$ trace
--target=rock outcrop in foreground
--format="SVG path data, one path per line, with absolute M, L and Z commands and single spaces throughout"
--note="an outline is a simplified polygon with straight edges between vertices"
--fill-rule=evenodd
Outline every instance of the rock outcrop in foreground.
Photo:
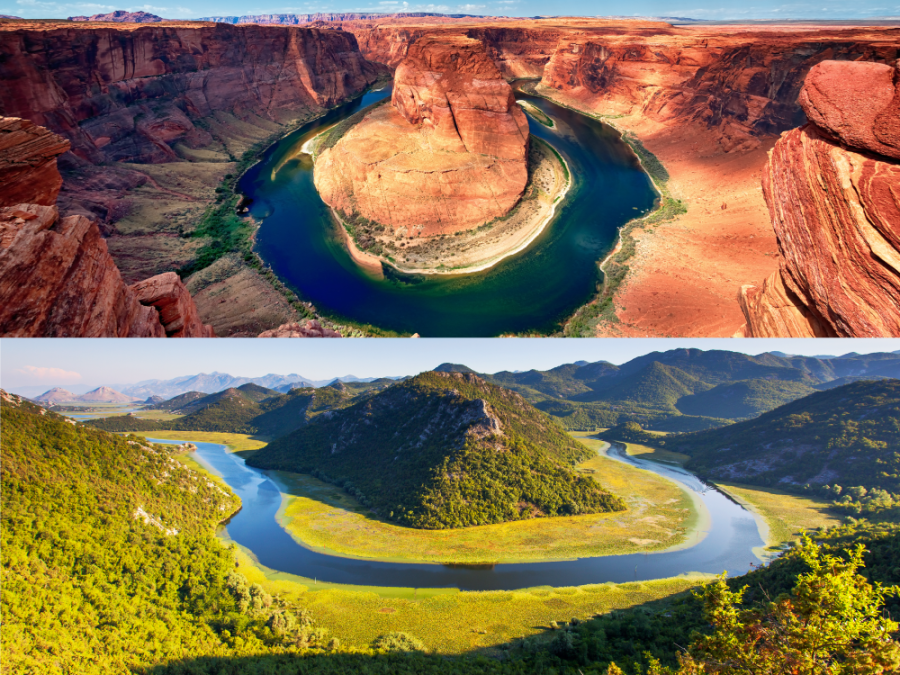
M 132 286 L 126 285 L 108 250 L 96 222 L 78 214 L 61 219 L 55 204 L 62 181 L 56 168 L 56 157 L 68 148 L 68 142 L 43 128 L 19 119 L 0 118 L 0 175 L 3 179 L 3 188 L 0 192 L 0 337 L 215 337 L 212 328 L 199 321 L 196 307 L 179 278 L 173 273 L 162 274 Z
M 747 321 L 743 334 L 750 337 L 794 336 L 900 337 L 900 117 L 900 62 L 895 66 L 868 62 L 826 61 L 811 69 L 799 99 L 810 123 L 784 134 L 774 147 L 763 176 L 763 188 L 782 255 L 780 270 L 767 279 L 762 287 L 744 286 L 738 296 Z
M 418 39 L 396 71 L 391 105 L 376 108 L 317 158 L 314 181 L 324 201 L 349 218 L 362 217 L 397 230 L 404 227 L 407 237 L 452 233 L 476 227 L 506 214 L 519 201 L 527 182 L 528 124 L 511 91 L 480 41 L 460 36 Z

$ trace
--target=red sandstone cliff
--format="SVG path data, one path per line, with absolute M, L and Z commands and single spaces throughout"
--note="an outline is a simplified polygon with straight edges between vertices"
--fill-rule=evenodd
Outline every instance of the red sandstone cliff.
M 504 81 L 481 42 L 463 36 L 422 37 L 411 46 L 407 56 L 397 69 L 391 105 L 377 108 L 316 160 L 315 183 L 324 201 L 346 215 L 358 215 L 418 237 L 473 228 L 507 213 L 519 201 L 527 181 L 528 124 L 524 114 L 516 103 L 510 86 Z
M 743 286 L 739 299 L 747 321 L 743 334 L 753 337 L 795 336 L 900 337 L 900 161 L 900 62 L 893 68 L 879 63 L 826 61 L 811 69 L 799 100 L 811 123 L 784 134 L 771 153 L 763 178 L 763 187 L 782 257 L 779 271 L 766 280 L 763 287 Z
M 54 205 L 63 182 L 57 167 L 57 157 L 69 148 L 69 142 L 26 120 L 11 118 L 0 118 L 0 203 L 0 207 L 24 203 L 40 204 L 45 206 Z
M 124 25 L 120 27 L 53 24 L 44 27 L 5 25 L 0 32 L 0 115 L 22 117 L 68 138 L 76 155 L 94 163 L 108 161 L 164 162 L 177 160 L 176 143 L 195 149 L 211 142 L 210 134 L 193 122 L 216 112 L 228 112 L 240 118 L 263 117 L 280 123 L 297 118 L 299 112 L 328 108 L 360 92 L 378 77 L 379 67 L 364 60 L 352 35 L 340 31 L 253 25 L 194 24 L 182 25 Z
M 212 330 L 198 319 L 196 306 L 175 273 L 159 275 L 131 287 L 126 285 L 109 253 L 96 222 L 78 215 L 60 219 L 55 203 L 62 181 L 56 168 L 56 157 L 69 147 L 64 139 L 24 120 L 0 118 L 0 251 L 0 337 L 214 337 Z
M 815 30 L 790 32 L 785 30 L 726 32 L 698 27 L 684 30 L 661 22 L 585 20 L 525 20 L 442 27 L 346 22 L 338 25 L 355 34 L 365 57 L 395 67 L 405 58 L 409 46 L 425 34 L 462 35 L 481 40 L 505 77 L 540 77 L 542 85 L 572 98 L 598 113 L 613 115 L 640 115 L 670 126 L 698 122 L 716 130 L 725 150 L 755 146 L 755 137 L 787 130 L 805 121 L 797 99 L 808 69 L 826 59 L 891 62 L 899 56 L 900 29 Z

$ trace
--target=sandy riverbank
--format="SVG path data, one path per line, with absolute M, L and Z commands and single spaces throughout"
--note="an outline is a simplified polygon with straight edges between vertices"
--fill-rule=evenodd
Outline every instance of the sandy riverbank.
M 745 322 L 736 298 L 741 285 L 767 276 L 777 269 L 777 244 L 760 184 L 761 173 L 775 138 L 765 139 L 756 149 L 725 153 L 711 131 L 702 125 L 667 126 L 634 115 L 608 120 L 616 128 L 633 132 L 666 168 L 670 176 L 667 186 L 673 198 L 685 201 L 688 213 L 651 228 L 636 227 L 632 233 L 636 243 L 636 254 L 627 261 L 629 272 L 613 298 L 618 322 L 598 325 L 597 336 L 642 336 L 731 337 Z M 596 115 L 576 99 L 552 91 L 553 101 Z

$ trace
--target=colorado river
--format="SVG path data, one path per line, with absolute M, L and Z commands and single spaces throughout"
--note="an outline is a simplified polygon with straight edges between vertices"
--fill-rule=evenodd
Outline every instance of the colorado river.
M 390 95 L 390 89 L 370 93 L 297 130 L 267 150 L 260 162 L 244 174 L 237 188 L 253 201 L 249 212 L 260 223 L 255 250 L 283 281 L 325 314 L 391 330 L 430 336 L 494 336 L 506 333 L 556 330 L 573 311 L 592 297 L 601 278 L 597 263 L 612 248 L 619 226 L 651 209 L 657 195 L 632 151 L 609 126 L 547 101 L 517 91 L 516 98 L 528 101 L 555 121 L 552 130 L 528 117 L 531 134 L 547 141 L 562 154 L 570 168 L 574 183 L 555 218 L 525 250 L 480 273 L 446 276 L 373 275 L 354 263 L 344 246 L 342 237 L 314 186 L 311 157 L 300 152 L 304 143 L 324 129 L 361 109 Z
M 682 468 L 628 457 L 620 447 L 608 451 L 611 457 L 670 478 L 696 493 L 709 513 L 711 525 L 696 544 L 687 548 L 651 553 L 601 557 L 549 562 L 464 566 L 367 561 L 324 554 L 305 548 L 277 523 L 276 516 L 283 499 L 278 487 L 263 471 L 246 466 L 243 459 L 217 444 L 192 441 L 198 448 L 193 456 L 225 481 L 241 499 L 243 508 L 226 523 L 227 533 L 232 540 L 250 550 L 259 562 L 268 568 L 326 582 L 367 586 L 433 588 L 449 587 L 472 591 L 507 590 L 540 586 L 572 586 L 610 582 L 618 583 L 671 577 L 692 572 L 741 574 L 761 561 L 752 550 L 764 545 L 754 515 Z

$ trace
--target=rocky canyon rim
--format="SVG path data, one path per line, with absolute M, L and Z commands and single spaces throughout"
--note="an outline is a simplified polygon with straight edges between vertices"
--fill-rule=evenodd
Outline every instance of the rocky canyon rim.
M 759 189 L 759 172 L 777 132 L 798 125 L 796 94 L 808 68 L 822 58 L 854 59 L 887 63 L 897 58 L 897 30 L 871 27 L 794 27 L 700 26 L 687 28 L 647 21 L 470 19 L 425 26 L 427 19 L 383 22 L 339 21 L 331 25 L 353 33 L 365 57 L 395 67 L 424 33 L 462 34 L 481 40 L 505 77 L 541 77 L 556 99 L 594 114 L 617 116 L 616 126 L 632 130 L 669 170 L 671 193 L 688 202 L 688 213 L 668 223 L 633 231 L 635 255 L 628 261 L 628 274 L 614 297 L 616 322 L 597 324 L 593 334 L 652 335 L 731 335 L 743 321 L 734 296 L 743 283 L 758 283 L 776 269 L 775 240 Z M 180 168 L 200 171 L 200 164 L 136 164 L 132 156 L 115 168 L 115 177 L 127 177 L 120 187 L 91 169 L 80 181 L 64 186 L 66 206 L 86 195 L 98 197 L 89 208 L 110 210 L 101 225 L 113 257 L 128 283 L 158 272 L 163 260 L 190 258 L 200 241 L 173 237 L 171 220 L 157 233 L 140 221 L 161 195 L 176 202 L 166 214 L 184 221 L 176 212 L 210 198 L 211 187 L 203 194 L 177 185 L 193 178 Z M 214 324 L 218 334 L 242 334 L 254 322 L 271 322 L 288 304 L 256 313 L 263 288 L 256 273 L 227 258 L 187 282 L 203 320 Z M 72 37 L 115 32 L 126 41 L 169 31 L 200 36 L 216 52 L 215 41 L 229 32 L 237 43 L 252 34 L 259 45 L 296 29 L 249 26 L 240 29 L 196 23 L 162 23 L 149 26 L 18 22 L 2 24 L 6 45 L 20 61 L 26 52 L 17 51 L 16 40 L 34 41 L 42 47 L 26 58 L 43 58 Z M 174 110 L 165 113 L 165 134 L 189 132 L 168 146 L 197 160 L 206 151 L 193 148 L 201 137 Z M 217 112 L 211 129 L 232 145 L 237 131 L 263 135 L 265 123 L 260 119 L 227 118 Z M 40 100 L 50 108 L 30 110 L 38 99 L 19 98 L 16 111 L 6 110 L 11 100 L 1 100 L 3 113 L 59 121 L 60 101 Z M 155 101 L 150 82 L 184 76 L 167 72 L 131 80 L 141 86 L 130 91 L 139 101 Z M 223 294 L 240 286 L 244 291 L 248 313 L 221 301 Z M 82 133 L 95 134 L 103 129 L 94 118 L 79 123 Z M 126 146 L 116 137 L 101 152 L 119 152 Z M 130 200 L 135 212 L 123 220 L 117 209 Z M 60 77 L 62 60 L 47 69 L 50 77 Z M 147 183 L 137 188 L 126 185 L 135 176 Z M 84 137 L 74 133 L 70 140 L 83 147 Z M 167 151 L 138 144 L 142 152 Z M 26 82 L 12 78 L 9 91 Z M 175 195 L 172 191 L 192 197 L 193 203 Z M 213 174 L 229 170 L 223 163 Z M 227 71 L 207 71 L 218 77 Z

